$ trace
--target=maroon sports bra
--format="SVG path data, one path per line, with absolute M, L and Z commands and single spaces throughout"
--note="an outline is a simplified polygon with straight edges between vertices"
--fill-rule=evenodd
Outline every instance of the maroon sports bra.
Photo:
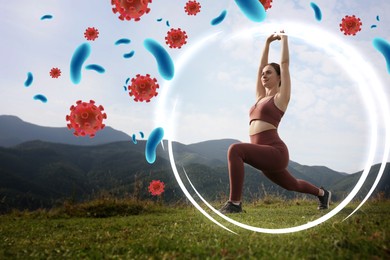
M 274 102 L 274 96 L 267 101 L 259 103 L 261 104 L 256 103 L 255 105 L 251 107 L 249 114 L 250 121 L 249 124 L 254 120 L 260 120 L 269 123 L 273 125 L 277 128 L 284 114 L 284 112 L 277 107 Z

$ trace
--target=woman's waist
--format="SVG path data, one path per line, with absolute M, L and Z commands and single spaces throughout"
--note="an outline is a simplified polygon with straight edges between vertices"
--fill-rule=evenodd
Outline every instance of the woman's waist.
M 265 131 L 272 130 L 276 130 L 277 128 L 273 125 L 270 123 L 260 120 L 253 120 L 250 122 L 249 131 L 249 135 L 254 135 Z
M 256 144 L 266 145 L 279 146 L 277 145 L 285 146 L 285 144 L 279 135 L 276 128 L 272 129 L 264 130 L 263 131 L 253 134 L 250 135 L 250 139 L 251 143 Z

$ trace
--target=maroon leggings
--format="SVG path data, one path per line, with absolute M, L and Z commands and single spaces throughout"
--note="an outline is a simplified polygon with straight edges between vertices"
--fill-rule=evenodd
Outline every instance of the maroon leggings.
M 244 162 L 262 171 L 271 181 L 288 190 L 293 191 L 310 194 L 318 196 L 319 188 L 304 180 L 296 179 L 287 171 L 287 167 L 289 160 L 289 155 L 287 147 L 280 138 L 276 130 L 269 130 L 250 136 L 251 143 L 237 143 L 230 146 L 228 152 L 228 164 L 230 183 L 230 201 L 241 201 L 244 179 Z

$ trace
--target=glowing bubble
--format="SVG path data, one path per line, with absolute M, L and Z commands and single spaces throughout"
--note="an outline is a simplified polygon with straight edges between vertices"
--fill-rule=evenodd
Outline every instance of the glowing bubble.
M 40 20 L 52 19 L 54 17 L 51 15 L 45 15 L 41 17 Z
M 144 40 L 144 46 L 155 58 L 158 66 L 158 70 L 160 74 L 163 78 L 167 80 L 171 80 L 173 78 L 174 74 L 174 64 L 169 54 L 168 53 L 159 43 L 152 39 L 149 38 Z
M 38 100 L 42 102 L 42 103 L 46 103 L 47 102 L 47 98 L 43 95 L 42 94 L 38 94 L 33 97 L 34 100 Z
M 219 16 L 215 18 L 211 21 L 211 25 L 213 25 L 214 26 L 219 24 L 225 19 L 227 12 L 226 10 L 223 10 Z
M 387 68 L 388 73 L 390 74 L 390 44 L 385 40 L 381 38 L 374 38 L 373 43 L 374 47 L 380 52 L 381 52 L 385 59 L 386 60 Z
M 132 140 L 134 144 L 137 144 L 136 136 L 134 133 L 132 136 Z
M 169 28 L 170 27 L 170 23 L 167 19 L 166 24 Z
M 70 65 L 70 73 L 71 81 L 75 84 L 79 84 L 81 80 L 81 71 L 83 64 L 90 54 L 90 46 L 88 43 L 84 43 L 79 46 L 75 51 L 72 57 Z
M 129 58 L 133 57 L 133 56 L 135 53 L 134 49 L 133 51 L 132 51 L 128 53 L 123 54 L 124 59 L 125 58 Z
M 27 73 L 27 78 L 25 82 L 24 81 L 24 86 L 27 87 L 28 87 L 32 84 L 33 80 L 33 74 L 30 72 Z
M 320 9 L 317 4 L 316 4 L 313 2 L 311 2 L 310 5 L 314 11 L 316 20 L 319 21 L 323 20 L 322 19 L 322 14 Z
M 129 44 L 131 41 L 131 40 L 126 38 L 122 38 L 120 39 L 115 42 L 115 45 L 125 44 Z
M 371 25 L 371 28 L 376 28 L 378 26 L 376 25 Z
M 99 73 L 104 73 L 105 71 L 105 70 L 102 66 L 95 64 L 91 64 L 86 66 L 85 65 L 85 69 L 90 70 L 94 70 Z
M 264 7 L 259 0 L 235 0 L 235 2 L 245 16 L 252 21 L 257 22 L 262 22 L 266 17 L 266 12 Z
M 160 22 L 164 19 L 160 18 L 156 20 L 158 21 L 156 22 Z
M 139 132 L 141 136 L 141 138 L 144 138 L 144 133 L 143 132 Z
M 159 127 L 157 128 L 155 128 L 151 133 L 146 143 L 145 154 L 147 162 L 151 164 L 156 160 L 156 150 L 157 146 L 162 140 L 164 135 L 164 131 L 163 128 Z
M 380 21 L 379 15 L 377 15 L 376 18 L 377 21 Z

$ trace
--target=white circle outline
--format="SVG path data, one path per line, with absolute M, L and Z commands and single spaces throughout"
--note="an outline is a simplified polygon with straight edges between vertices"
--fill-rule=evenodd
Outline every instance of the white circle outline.
M 296 232 L 310 228 L 324 222 L 332 217 L 342 210 L 353 198 L 361 188 L 365 181 L 373 163 L 378 138 L 377 133 L 377 118 L 375 109 L 375 103 L 371 94 L 360 83 L 359 86 L 366 102 L 369 103 L 368 108 L 370 116 L 371 134 L 369 155 L 363 172 L 356 185 L 351 192 L 338 206 L 328 213 L 316 220 L 300 226 L 278 229 L 269 229 L 250 226 L 236 221 L 222 214 L 211 206 L 197 191 L 192 184 L 183 168 L 185 174 L 191 186 L 202 201 L 215 213 L 222 218 L 231 223 L 242 228 L 257 232 L 276 234 Z M 317 40 L 323 44 L 318 38 L 320 35 L 322 40 L 332 40 L 331 48 L 327 49 L 328 53 L 333 53 L 338 58 L 342 57 L 345 58 L 347 52 L 349 55 L 349 59 L 339 59 L 339 63 L 349 62 L 353 64 L 365 64 L 364 60 L 355 49 L 349 46 L 333 35 L 318 28 L 304 24 L 293 23 L 289 22 L 289 24 L 283 26 L 290 36 L 296 37 L 305 40 L 311 39 L 310 36 L 303 37 L 298 33 L 310 31 L 314 35 Z M 164 117 L 165 109 L 157 109 L 157 118 L 160 118 L 159 125 L 166 124 L 165 128 L 172 134 L 167 136 L 168 144 L 168 150 L 171 166 L 177 181 L 186 196 L 195 207 L 204 215 L 215 223 L 231 232 L 235 233 L 221 224 L 204 211 L 192 197 L 183 183 L 178 172 L 174 159 L 172 145 L 173 123 L 176 102 L 171 113 L 171 120 L 168 120 Z M 198 50 L 208 41 L 215 39 L 221 33 L 214 33 L 204 38 L 198 42 L 184 55 L 179 60 L 176 64 L 179 71 L 183 64 Z M 262 34 L 266 31 L 268 33 L 278 27 L 272 23 L 262 23 L 261 27 L 257 27 L 246 30 L 234 35 L 230 39 L 244 35 Z M 374 71 L 366 66 L 365 73 L 371 72 L 370 81 L 372 84 L 373 78 L 376 85 L 375 90 L 384 90 Z M 383 173 L 385 167 L 383 165 L 386 161 L 389 149 L 385 150 L 382 163 L 376 182 L 373 184 L 376 185 Z M 376 93 L 377 98 L 382 96 L 381 103 L 381 110 L 388 116 L 388 108 L 384 96 Z M 360 82 L 364 82 L 364 74 L 353 73 L 350 71 L 346 71 L 354 78 Z M 385 148 L 390 148 L 389 139 L 389 128 L 387 123 L 386 128 L 386 141 Z M 159 105 L 164 104 L 169 91 L 164 91 L 160 100 Z M 366 198 L 368 198 L 374 188 L 374 185 Z M 337 54 L 337 50 L 342 51 L 343 55 Z M 316 42 L 313 38 L 310 43 Z M 359 207 L 365 202 L 363 201 L 358 207 Z M 163 90 L 169 88 L 163 87 Z M 166 81 L 164 85 L 168 84 Z

